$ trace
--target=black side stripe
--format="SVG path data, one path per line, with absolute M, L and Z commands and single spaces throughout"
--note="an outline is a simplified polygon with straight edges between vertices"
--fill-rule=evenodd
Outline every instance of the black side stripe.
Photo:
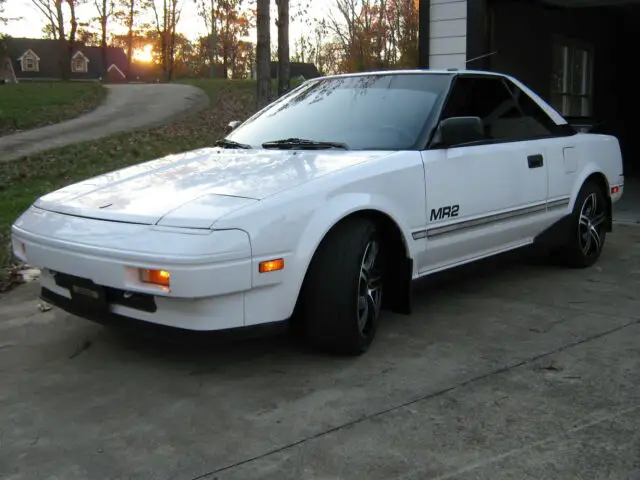
M 422 229 L 412 232 L 412 236 L 414 240 L 426 238 L 430 238 L 480 227 L 490 224 L 508 221 L 519 217 L 533 215 L 545 212 L 553 209 L 566 208 L 569 204 L 571 198 L 567 197 L 527 207 L 515 209 L 511 211 L 488 215 L 483 217 L 463 221 L 443 226 L 426 229 Z

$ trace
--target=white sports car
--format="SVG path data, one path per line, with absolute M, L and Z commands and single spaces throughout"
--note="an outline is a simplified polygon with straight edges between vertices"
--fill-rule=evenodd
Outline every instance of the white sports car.
M 82 181 L 41 197 L 13 224 L 13 251 L 18 258 L 41 269 L 42 298 L 76 315 L 101 322 L 147 322 L 189 330 L 224 330 L 299 319 L 306 338 L 316 347 L 348 354 L 363 354 L 374 339 L 381 309 L 410 313 L 411 280 L 543 240 L 571 267 L 588 267 L 597 260 L 612 226 L 611 207 L 623 193 L 622 158 L 616 137 L 576 132 L 563 117 L 517 79 L 492 72 L 408 70 L 330 76 L 308 81 L 251 117 L 211 147 L 173 155 Z

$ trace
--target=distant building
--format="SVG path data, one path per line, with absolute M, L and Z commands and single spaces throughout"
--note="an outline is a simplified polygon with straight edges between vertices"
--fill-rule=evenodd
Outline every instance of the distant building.
M 12 64 L 13 70 L 18 81 L 23 80 L 61 80 L 65 68 L 71 80 L 101 80 L 103 75 L 102 66 L 102 53 L 100 47 L 87 46 L 79 42 L 74 46 L 71 61 L 68 62 L 67 42 L 48 39 L 14 38 L 7 38 L 7 54 Z M 107 72 L 105 81 L 112 83 L 127 81 L 127 56 L 122 48 L 108 47 L 107 52 Z

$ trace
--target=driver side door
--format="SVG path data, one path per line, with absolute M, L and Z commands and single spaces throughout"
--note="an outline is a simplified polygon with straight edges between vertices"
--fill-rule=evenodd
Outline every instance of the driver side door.
M 547 158 L 546 139 L 530 132 L 515 98 L 502 78 L 497 76 L 457 76 L 443 110 L 441 120 L 450 117 L 474 116 L 482 119 L 486 140 L 480 144 L 437 148 L 422 151 L 426 186 L 426 263 L 421 266 L 421 273 L 425 274 L 448 268 L 530 243 L 546 219 L 547 179 Z

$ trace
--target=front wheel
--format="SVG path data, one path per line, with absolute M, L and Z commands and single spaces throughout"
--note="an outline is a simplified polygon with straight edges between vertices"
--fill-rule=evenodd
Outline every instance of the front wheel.
M 572 215 L 572 219 L 567 244 L 562 248 L 560 253 L 565 263 L 574 268 L 585 268 L 594 264 L 599 258 L 604 246 L 607 231 L 608 211 L 605 194 L 597 184 L 590 182 L 583 186 L 577 198 Z
M 376 334 L 382 304 L 384 263 L 384 247 L 376 225 L 368 220 L 359 218 L 345 221 L 334 228 L 322 242 L 312 260 L 302 294 L 302 312 L 306 336 L 310 343 L 323 350 L 342 354 L 359 355 L 367 351 Z

